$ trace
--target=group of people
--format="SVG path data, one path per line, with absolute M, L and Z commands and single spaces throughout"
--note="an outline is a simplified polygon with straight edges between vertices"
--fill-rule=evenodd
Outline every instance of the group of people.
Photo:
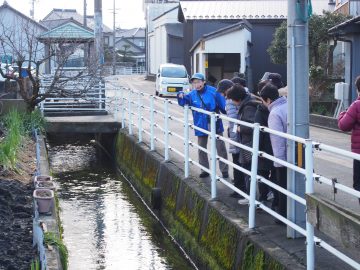
M 220 81 L 216 88 L 207 84 L 204 75 L 196 72 L 191 78 L 193 89 L 188 95 L 180 91 L 177 97 L 179 106 L 187 105 L 208 111 L 225 114 L 229 117 L 250 123 L 258 123 L 262 126 L 267 126 L 272 129 L 287 133 L 287 99 L 278 93 L 283 91 L 284 87 L 280 74 L 274 73 L 267 73 L 260 81 L 256 91 L 250 91 L 246 86 L 246 80 L 237 76 L 230 80 L 225 79 Z M 258 162 L 258 174 L 286 189 L 287 183 L 287 168 L 260 156 Z M 259 150 L 286 161 L 286 139 L 261 131 L 259 141 Z M 258 199 L 264 202 L 273 198 L 271 207 L 283 216 L 286 216 L 286 195 L 271 189 L 266 185 L 260 182 L 258 187 L 259 193 Z M 253 137 L 253 129 L 243 125 L 238 125 L 230 121 L 227 130 L 228 137 L 235 142 L 252 147 Z M 229 152 L 232 156 L 233 163 L 249 171 L 251 170 L 252 153 L 230 143 Z M 248 175 L 234 168 L 233 173 L 233 182 L 236 187 L 245 193 L 249 194 L 250 179 Z M 210 131 L 210 119 L 209 115 L 192 110 L 194 125 L 204 130 Z M 223 140 L 217 138 L 216 143 L 217 154 L 224 159 L 228 159 L 228 152 Z M 208 135 L 200 130 L 195 130 L 195 135 L 198 139 L 198 145 L 202 148 L 207 148 Z M 199 148 L 198 152 L 200 165 L 204 168 L 209 169 L 208 154 Z M 223 178 L 229 178 L 228 165 L 219 160 L 219 165 Z M 216 133 L 222 136 L 225 130 L 221 119 L 216 119 Z M 238 199 L 239 204 L 248 204 L 247 200 L 235 191 L 230 196 Z M 209 173 L 202 169 L 199 178 L 209 177 Z

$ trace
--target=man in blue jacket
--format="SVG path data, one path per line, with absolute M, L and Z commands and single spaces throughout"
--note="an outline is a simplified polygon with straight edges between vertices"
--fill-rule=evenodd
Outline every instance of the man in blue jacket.
M 221 94 L 217 92 L 215 88 L 206 84 L 204 75 L 200 73 L 195 73 L 191 78 L 193 90 L 189 93 L 185 95 L 182 91 L 178 93 L 178 104 L 181 106 L 187 105 L 206 110 L 210 112 L 222 113 L 226 114 L 225 107 L 226 102 L 225 99 Z M 210 116 L 193 110 L 194 126 L 210 131 Z M 198 130 L 195 130 L 195 134 L 198 138 L 198 145 L 207 149 L 208 135 Z M 227 153 L 224 141 L 220 140 L 216 140 L 216 146 L 218 155 L 227 160 Z M 200 149 L 198 151 L 200 165 L 206 168 L 209 168 L 208 154 Z M 223 178 L 228 178 L 228 165 L 220 161 L 219 160 L 219 165 Z M 222 136 L 224 131 L 222 120 L 219 118 L 216 122 L 216 130 L 217 134 Z M 209 176 L 209 173 L 202 170 L 199 178 L 204 178 Z

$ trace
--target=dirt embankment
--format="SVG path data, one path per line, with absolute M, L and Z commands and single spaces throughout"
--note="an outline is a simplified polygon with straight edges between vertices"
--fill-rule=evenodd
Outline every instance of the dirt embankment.
M 0 270 L 4 269 L 8 270 L 12 269 L 17 270 L 26 269 L 30 269 L 30 263 L 33 258 L 34 250 L 32 247 L 32 225 L 33 211 L 32 192 L 33 188 L 32 181 L 32 177 L 36 169 L 35 148 L 34 142 L 25 140 L 19 152 L 19 158 L 17 164 L 17 172 L 0 170 Z

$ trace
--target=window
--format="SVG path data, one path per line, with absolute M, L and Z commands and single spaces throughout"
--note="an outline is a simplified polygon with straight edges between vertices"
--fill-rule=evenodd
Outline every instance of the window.
M 145 41 L 139 41 L 139 46 L 143 48 L 145 47 Z
M 104 43 L 105 45 L 109 45 L 109 37 L 104 37 Z
M 185 68 L 183 67 L 163 67 L 161 76 L 163 77 L 172 78 L 185 78 L 187 77 L 187 73 Z

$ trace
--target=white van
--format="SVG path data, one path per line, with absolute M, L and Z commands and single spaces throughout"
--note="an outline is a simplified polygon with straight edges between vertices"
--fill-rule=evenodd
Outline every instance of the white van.
M 156 79 L 156 95 L 162 96 L 163 95 L 175 95 L 181 91 L 189 92 L 191 90 L 190 88 L 189 77 L 185 67 L 183 65 L 169 64 L 161 64 L 159 68 L 158 73 Z

